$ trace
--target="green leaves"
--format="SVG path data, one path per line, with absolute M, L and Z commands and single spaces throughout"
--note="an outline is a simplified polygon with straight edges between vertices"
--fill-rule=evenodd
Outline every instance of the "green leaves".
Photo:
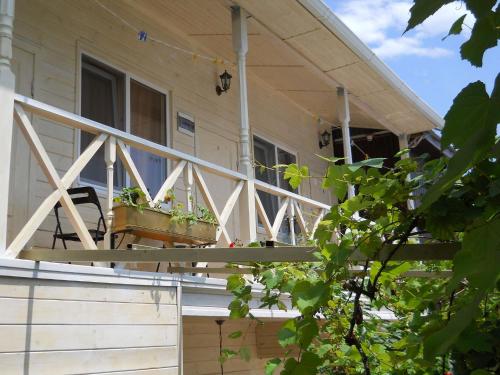
M 274 371 L 278 368 L 281 363 L 281 359 L 277 358 L 273 358 L 266 363 L 265 370 L 265 375 L 270 375 L 274 374 Z
M 459 149 L 449 162 L 445 175 L 433 185 L 424 196 L 420 210 L 426 209 L 442 195 L 472 165 L 484 159 L 491 150 L 495 142 L 496 126 L 500 121 L 500 74 L 496 76 L 495 86 L 490 98 L 483 83 L 479 81 L 471 84 L 464 88 L 455 99 L 452 106 L 445 117 L 446 123 L 443 131 L 442 148 L 454 144 Z
M 285 322 L 282 327 L 278 332 L 278 341 L 281 346 L 285 348 L 291 345 L 299 345 L 303 349 L 307 349 L 313 340 L 318 335 L 319 331 L 318 325 L 315 318 L 310 317 L 306 317 L 299 319 L 291 319 Z
M 302 280 L 297 282 L 292 292 L 292 303 L 299 309 L 302 314 L 311 314 L 323 304 L 324 304 L 329 295 L 329 289 L 328 285 L 321 281 L 314 281 Z
M 453 24 L 450 29 L 448 34 L 444 37 L 441 39 L 444 40 L 451 35 L 457 35 L 461 33 L 462 31 L 463 24 L 467 14 L 464 14 L 464 15 L 458 18 Z
M 476 18 L 476 22 L 472 28 L 470 39 L 461 46 L 461 55 L 463 59 L 467 60 L 473 65 L 478 67 L 482 66 L 483 55 L 487 49 L 495 47 L 500 36 L 500 31 L 499 27 L 500 23 L 500 6 L 494 12 L 492 8 L 496 5 L 496 0 L 463 0 L 466 6 Z M 420 24 L 446 4 L 453 2 L 453 0 L 415 0 L 414 4 L 410 10 L 411 16 L 405 31 L 406 32 Z M 465 14 L 453 24 L 448 35 L 458 34 L 461 32 Z
M 483 56 L 486 50 L 496 46 L 500 32 L 496 29 L 500 25 L 499 18 L 499 14 L 497 9 L 497 13 L 490 11 L 487 15 L 477 19 L 472 30 L 470 39 L 462 45 L 460 50 L 462 58 L 469 61 L 473 65 L 477 67 L 481 67 L 483 63 Z
M 415 0 L 413 5 L 410 10 L 411 15 L 408 24 L 407 28 L 405 29 L 405 33 L 423 22 L 432 15 L 443 6 L 454 1 L 455 0 Z
M 303 179 L 309 177 L 309 170 L 307 166 L 300 167 L 296 164 L 291 164 L 286 167 L 283 178 L 288 181 L 290 185 L 293 189 L 297 189 L 301 183 Z

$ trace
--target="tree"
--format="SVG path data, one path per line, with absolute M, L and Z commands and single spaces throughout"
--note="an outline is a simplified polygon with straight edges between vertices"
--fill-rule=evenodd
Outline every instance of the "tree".
M 433 160 L 401 158 L 392 169 L 386 170 L 379 158 L 348 165 L 339 165 L 337 159 L 330 159 L 322 186 L 332 189 L 341 202 L 333 206 L 320 224 L 315 234 L 318 262 L 305 264 L 253 264 L 254 280 L 265 287 L 261 306 L 285 308 L 279 297 L 286 292 L 302 316 L 285 322 L 276 339 L 285 348 L 298 345 L 301 355 L 271 359 L 265 373 L 270 374 L 281 366 L 281 374 L 431 374 L 452 369 L 455 374 L 483 374 L 498 373 L 500 360 L 500 327 L 498 322 L 500 262 L 500 146 L 495 130 L 500 120 L 500 74 L 490 95 L 481 81 L 471 83 L 458 94 L 446 116 L 441 147 L 455 149 L 452 157 Z M 500 36 L 500 7 L 495 0 L 464 0 L 465 7 L 476 17 L 469 39 L 461 47 L 461 57 L 480 68 L 485 50 L 495 47 Z M 457 242 L 461 246 L 452 262 L 393 262 L 392 257 L 404 244 L 422 242 Z M 231 275 L 227 287 L 235 297 L 229 306 L 233 319 L 248 316 L 251 288 L 241 275 Z M 417 26 L 451 0 L 415 0 L 406 32 Z M 363 262 L 361 272 L 352 276 L 350 255 L 357 248 L 369 259 L 375 259 L 388 244 L 393 249 L 383 261 Z M 403 277 L 408 270 L 438 271 L 451 268 L 453 276 L 432 279 Z M 295 164 L 287 167 L 285 176 L 295 188 L 307 175 L 307 169 Z M 376 317 L 375 311 L 382 308 L 392 311 L 398 319 L 389 322 Z M 451 25 L 449 35 L 456 35 L 462 31 L 465 15 Z M 345 199 L 348 184 L 358 185 L 358 195 Z M 420 203 L 416 209 L 408 209 L 407 200 Z

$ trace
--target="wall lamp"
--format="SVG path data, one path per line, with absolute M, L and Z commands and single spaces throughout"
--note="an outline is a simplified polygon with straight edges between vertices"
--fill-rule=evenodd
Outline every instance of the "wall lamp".
M 229 90 L 232 76 L 226 70 L 219 76 L 221 83 L 221 85 L 217 85 L 216 88 L 216 94 L 220 96 L 223 92 L 227 92 Z
M 325 130 L 324 132 L 319 135 L 319 148 L 322 149 L 323 147 L 327 147 L 330 143 L 331 139 L 331 135 L 329 131 Z

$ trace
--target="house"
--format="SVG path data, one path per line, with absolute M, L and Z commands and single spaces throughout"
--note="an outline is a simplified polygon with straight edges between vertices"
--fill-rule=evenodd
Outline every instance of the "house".
M 229 296 L 225 291 L 225 281 L 202 269 L 180 274 L 169 272 L 168 263 L 143 263 L 98 267 L 17 259 L 24 249 L 51 248 L 57 223 L 53 208 L 59 200 L 65 213 L 60 217 L 63 230 L 75 232 L 82 242 L 71 242 L 70 249 L 110 249 L 114 238 L 109 231 L 97 245 L 87 228 L 95 228 L 99 216 L 95 208 L 74 206 L 66 188 L 91 185 L 99 196 L 107 229 L 113 227 L 113 199 L 122 187 L 137 185 L 152 198 L 161 199 L 171 188 L 187 210 L 200 203 L 214 212 L 218 225 L 217 246 L 224 247 L 237 239 L 244 243 L 265 239 L 301 245 L 336 198 L 322 189 L 318 178 L 311 178 L 294 191 L 273 165 L 295 163 L 309 166 L 311 176 L 321 176 L 327 163 L 316 155 L 332 156 L 341 146 L 347 162 L 352 162 L 351 134 L 371 138 L 371 146 L 391 156 L 377 136 L 381 133 L 396 136 L 400 147 L 407 147 L 408 137 L 441 127 L 442 119 L 418 97 L 349 30 L 321 0 L 170 0 L 166 1 L 100 0 L 0 0 L 0 155 L 0 200 L 0 362 L 3 374 L 119 373 L 124 374 L 220 374 L 219 354 L 221 337 L 225 347 L 249 346 L 251 361 L 232 360 L 225 363 L 225 373 L 262 374 L 265 361 L 279 353 L 271 340 L 279 322 L 296 312 L 259 309 L 257 301 L 251 313 L 265 322 L 263 327 L 252 321 L 227 321 Z M 245 333 L 237 340 L 226 338 L 235 329 Z M 124 244 L 140 240 L 126 237 Z M 157 248 L 161 243 L 145 242 Z

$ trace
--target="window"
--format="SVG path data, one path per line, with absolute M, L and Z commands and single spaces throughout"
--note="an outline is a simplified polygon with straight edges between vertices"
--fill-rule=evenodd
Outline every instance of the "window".
M 82 56 L 81 112 L 82 116 L 127 132 L 161 145 L 167 145 L 166 106 L 166 95 L 139 82 L 118 71 L 90 58 Z M 166 177 L 166 163 L 164 159 L 151 153 L 134 148 L 130 148 L 130 154 L 151 195 L 156 194 Z M 104 151 L 102 147 L 82 172 L 81 180 L 95 185 L 106 186 L 106 171 L 104 159 Z M 122 163 L 118 161 L 115 165 L 115 187 L 120 188 L 126 185 L 125 172 Z M 81 135 L 80 150 L 82 151 L 89 145 L 94 136 L 83 131 Z M 127 86 L 129 87 L 130 103 L 125 102 Z M 128 127 L 126 119 L 128 115 L 130 119 Z
M 255 135 L 253 138 L 254 150 L 254 158 L 256 162 L 255 171 L 255 175 L 257 179 L 270 184 L 292 192 L 296 192 L 283 177 L 283 173 L 272 167 L 278 164 L 287 164 L 296 163 L 296 156 Z M 265 192 L 257 191 L 261 200 L 267 215 L 272 223 L 275 218 L 280 204 L 278 197 Z M 282 231 L 288 232 L 289 231 L 282 228 Z
M 125 112 L 124 110 L 125 76 L 121 73 L 87 57 L 82 57 L 82 63 L 81 86 L 81 116 L 121 130 L 125 130 Z M 104 158 L 104 149 L 102 146 L 83 170 L 80 177 L 87 182 L 97 185 L 105 186 L 106 182 L 106 168 Z M 124 186 L 124 169 L 120 166 L 115 169 L 114 185 L 119 188 Z M 81 131 L 80 151 L 85 150 L 95 136 L 95 135 Z

